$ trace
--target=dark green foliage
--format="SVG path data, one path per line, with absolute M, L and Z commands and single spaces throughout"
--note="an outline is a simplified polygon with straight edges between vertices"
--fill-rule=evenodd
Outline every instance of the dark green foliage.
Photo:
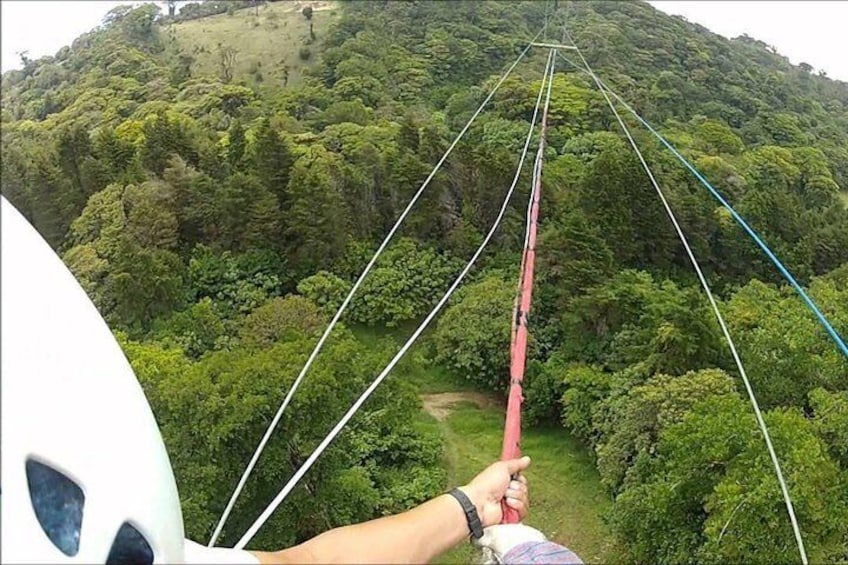
M 719 330 L 701 293 L 695 287 L 681 288 L 667 280 L 657 284 L 648 273 L 627 270 L 620 272 L 600 286 L 589 289 L 586 293 L 573 301 L 568 311 L 563 314 L 563 351 L 576 358 L 590 362 L 602 363 L 615 371 L 634 365 L 645 375 L 657 371 L 680 374 L 693 368 L 714 366 L 719 360 Z
M 579 195 L 580 206 L 584 210 L 588 220 L 598 228 L 618 263 L 635 268 L 642 268 L 650 264 L 663 268 L 676 242 L 661 206 L 648 179 L 633 152 L 607 149 L 601 152 L 591 163 L 581 184 Z
M 173 154 L 177 154 L 190 163 L 197 163 L 197 156 L 190 139 L 187 120 L 182 116 L 163 114 L 153 114 L 143 122 L 142 133 L 143 144 L 140 151 L 141 163 L 148 169 L 156 173 L 161 174 L 165 167 L 168 158 Z
M 441 255 L 431 248 L 417 245 L 413 240 L 404 238 L 387 249 L 360 287 L 350 304 L 346 319 L 356 323 L 371 326 L 381 324 L 391 328 L 403 322 L 417 319 L 426 315 L 459 271 L 461 266 L 449 256 Z M 352 284 L 331 273 L 320 272 L 298 283 L 298 291 L 330 313 L 334 313 L 341 304 Z M 350 277 L 358 276 L 364 264 L 351 265 Z
M 469 285 L 458 294 L 453 305 L 449 307 L 439 321 L 434 338 L 438 360 L 466 379 L 488 389 L 501 390 L 508 384 L 509 354 L 511 319 L 511 310 L 516 291 L 515 284 L 507 282 L 497 275 L 485 278 L 481 282 Z
M 525 402 L 522 415 L 522 420 L 531 426 L 539 424 L 555 424 L 562 411 L 561 399 L 565 388 L 565 384 L 561 377 L 553 371 L 548 370 L 548 366 L 535 361 L 528 364 L 523 385 L 523 393 Z
M 285 281 L 284 262 L 276 253 L 256 251 L 235 256 L 227 251 L 217 254 L 207 247 L 201 245 L 194 249 L 188 264 L 189 283 L 192 299 L 197 300 L 208 297 L 220 305 L 229 317 L 239 313 L 248 313 L 264 303 L 268 299 L 283 294 Z
M 280 209 L 285 212 L 288 208 L 288 202 L 286 198 L 286 190 L 289 180 L 290 170 L 294 160 L 287 143 L 272 125 L 270 119 L 264 118 L 257 129 L 249 149 L 249 155 L 253 171 L 269 191 L 277 198 Z
M 191 3 L 157 21 L 155 5 L 114 8 L 101 26 L 58 52 L 2 76 L 2 192 L 29 218 L 65 260 L 112 327 L 129 333 L 123 343 L 153 404 L 180 482 L 188 536 L 206 538 L 253 446 L 307 354 L 385 234 L 502 72 L 546 20 L 558 27 L 567 8 L 540 2 L 347 2 L 327 32 L 315 36 L 311 24 L 326 12 L 304 10 L 293 52 L 267 61 L 223 43 L 178 48 L 168 24 L 259 5 L 248 1 Z M 591 80 L 573 68 L 561 52 L 551 91 L 525 408 L 529 422 L 560 423 L 590 448 L 615 502 L 609 516 L 626 556 L 637 562 L 784 562 L 796 559 L 787 519 L 762 441 L 719 329 L 656 193 Z M 842 336 L 848 338 L 848 89 L 789 61 L 747 35 L 730 41 L 640 2 L 569 2 L 567 27 L 595 70 L 693 162 L 797 275 Z M 632 131 L 716 292 L 784 464 L 812 562 L 845 561 L 848 363 L 757 247 L 679 163 L 639 127 Z M 379 334 L 426 316 L 489 229 L 514 172 L 544 65 L 544 53 L 535 49 L 504 83 L 430 184 L 351 303 L 344 321 Z M 405 509 L 444 487 L 437 440 L 411 424 L 419 403 L 399 379 L 390 379 L 294 494 L 287 513 L 276 514 L 255 543 L 277 548 L 336 525 Z M 518 273 L 529 178 L 527 167 L 503 222 L 469 282 L 438 321 L 427 343 L 440 372 L 500 391 L 508 384 L 510 316 Z M 364 347 L 343 330 L 332 337 L 279 430 L 224 535 L 232 542 L 393 351 Z M 298 55 L 302 61 L 273 81 L 270 70 Z M 216 59 L 207 76 L 201 71 L 200 50 Z M 252 65 L 245 83 L 237 63 Z
M 682 419 L 661 432 L 653 460 L 641 466 L 655 473 L 618 496 L 613 525 L 630 544 L 631 557 L 637 561 L 678 562 L 696 554 L 699 561 L 716 562 L 739 561 L 758 563 L 787 562 L 798 557 L 779 487 L 760 434 L 756 433 L 754 419 L 744 402 L 733 396 L 723 395 L 698 402 Z M 813 433 L 812 424 L 796 411 L 777 411 L 766 416 L 777 451 L 782 457 L 784 471 L 800 523 L 804 524 L 805 544 L 811 561 L 826 561 L 844 554 L 846 547 L 840 530 L 846 515 L 845 479 Z
M 813 422 L 816 432 L 828 449 L 832 457 L 839 462 L 844 469 L 848 469 L 848 445 L 843 441 L 848 433 L 848 392 L 843 391 L 832 393 L 820 388 L 810 392 L 810 404 L 814 414 Z
M 248 347 L 268 348 L 281 341 L 289 340 L 293 336 L 312 335 L 322 330 L 328 320 L 323 316 L 315 305 L 307 299 L 299 296 L 289 296 L 285 298 L 273 298 L 255 310 L 245 318 L 239 330 L 239 336 L 243 344 Z
M 227 323 L 218 312 L 219 308 L 209 297 L 205 297 L 185 310 L 178 312 L 166 320 L 160 321 L 154 325 L 153 334 L 156 339 L 166 342 L 172 341 L 176 345 L 190 358 L 195 359 L 210 351 L 223 347 L 227 340 Z
M 302 337 L 280 343 L 264 351 L 246 350 L 213 353 L 194 363 L 185 358 L 178 349 L 167 349 L 155 343 L 123 343 L 157 416 L 170 452 L 182 500 L 187 535 L 193 539 L 207 539 L 254 444 L 243 440 L 260 436 L 304 360 L 310 342 Z M 255 540 L 256 547 L 277 547 L 313 536 L 326 528 L 358 521 L 419 502 L 442 491 L 445 474 L 436 466 L 440 453 L 437 439 L 416 429 L 411 418 L 419 404 L 411 389 L 394 379 L 379 390 L 352 423 L 347 433 L 339 437 L 290 497 L 291 511 L 276 514 Z M 290 476 L 379 368 L 381 360 L 379 352 L 368 351 L 347 334 L 332 340 L 298 393 L 263 455 L 264 465 L 258 466 L 224 533 L 223 543 L 233 543 L 255 517 L 254 511 L 279 489 L 282 478 Z M 196 434 L 199 428 L 209 433 Z
M 338 155 L 316 146 L 298 160 L 292 169 L 286 196 L 289 207 L 287 226 L 285 230 L 288 251 L 293 260 L 305 273 L 328 267 L 343 254 L 350 228 L 348 210 L 343 195 L 342 161 Z

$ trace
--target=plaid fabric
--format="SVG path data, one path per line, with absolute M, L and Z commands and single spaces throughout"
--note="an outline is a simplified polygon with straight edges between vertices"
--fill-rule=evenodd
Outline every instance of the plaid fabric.
M 506 553 L 503 559 L 504 564 L 512 565 L 527 564 L 531 565 L 552 564 L 583 564 L 582 560 L 573 552 L 565 547 L 549 541 L 541 542 L 533 541 L 523 543 L 516 546 Z

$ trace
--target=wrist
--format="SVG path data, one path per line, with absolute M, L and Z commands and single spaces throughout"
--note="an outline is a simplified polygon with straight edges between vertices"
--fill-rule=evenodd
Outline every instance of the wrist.
M 474 505 L 483 528 L 493 525 L 487 520 L 487 516 L 485 514 L 485 497 L 479 493 L 471 485 L 467 485 L 458 487 L 469 499 Z

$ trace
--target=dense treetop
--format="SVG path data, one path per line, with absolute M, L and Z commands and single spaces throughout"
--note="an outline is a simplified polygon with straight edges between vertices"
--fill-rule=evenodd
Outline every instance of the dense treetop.
M 747 36 L 729 40 L 640 2 L 350 2 L 301 6 L 247 1 L 191 3 L 169 17 L 152 4 L 113 9 L 100 26 L 57 52 L 2 76 L 2 193 L 28 217 L 63 258 L 118 335 L 154 407 L 177 474 L 189 536 L 207 538 L 256 442 L 320 332 L 397 216 L 494 83 L 547 19 L 547 39 L 560 40 L 563 22 L 598 74 L 674 143 L 732 203 L 800 279 L 843 337 L 848 332 L 848 86 L 781 57 L 774 48 Z M 630 561 L 784 561 L 796 559 L 789 523 L 764 446 L 721 333 L 652 187 L 593 82 L 568 62 L 574 54 L 558 56 L 550 109 L 526 410 L 533 421 L 560 423 L 593 452 L 603 484 L 615 502 L 609 520 Z M 357 331 L 392 333 L 426 314 L 482 239 L 497 214 L 532 114 L 547 52 L 535 47 L 503 85 L 452 154 L 365 283 L 277 433 L 223 538 L 233 542 L 394 351 L 357 338 Z M 718 296 L 774 435 L 812 561 L 848 560 L 848 362 L 754 244 L 674 157 L 638 127 L 633 130 Z M 438 436 L 417 424 L 418 401 L 413 388 L 391 378 L 294 493 L 293 512 L 275 516 L 256 544 L 294 543 L 325 528 L 403 509 L 445 488 Z M 502 226 L 471 278 L 421 344 L 418 357 L 487 389 L 501 390 L 507 382 L 510 311 L 520 257 L 529 174 L 525 174 Z

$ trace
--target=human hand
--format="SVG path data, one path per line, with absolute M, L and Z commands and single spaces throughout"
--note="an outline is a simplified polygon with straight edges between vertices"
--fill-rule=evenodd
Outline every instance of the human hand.
M 530 458 L 525 456 L 519 459 L 495 462 L 479 474 L 467 485 L 460 488 L 474 504 L 484 528 L 500 524 L 503 514 L 501 501 L 505 499 L 507 505 L 518 512 L 520 521 L 524 519 L 529 509 L 529 499 L 526 476 L 519 475 L 515 481 L 511 477 L 526 469 L 530 464 Z

